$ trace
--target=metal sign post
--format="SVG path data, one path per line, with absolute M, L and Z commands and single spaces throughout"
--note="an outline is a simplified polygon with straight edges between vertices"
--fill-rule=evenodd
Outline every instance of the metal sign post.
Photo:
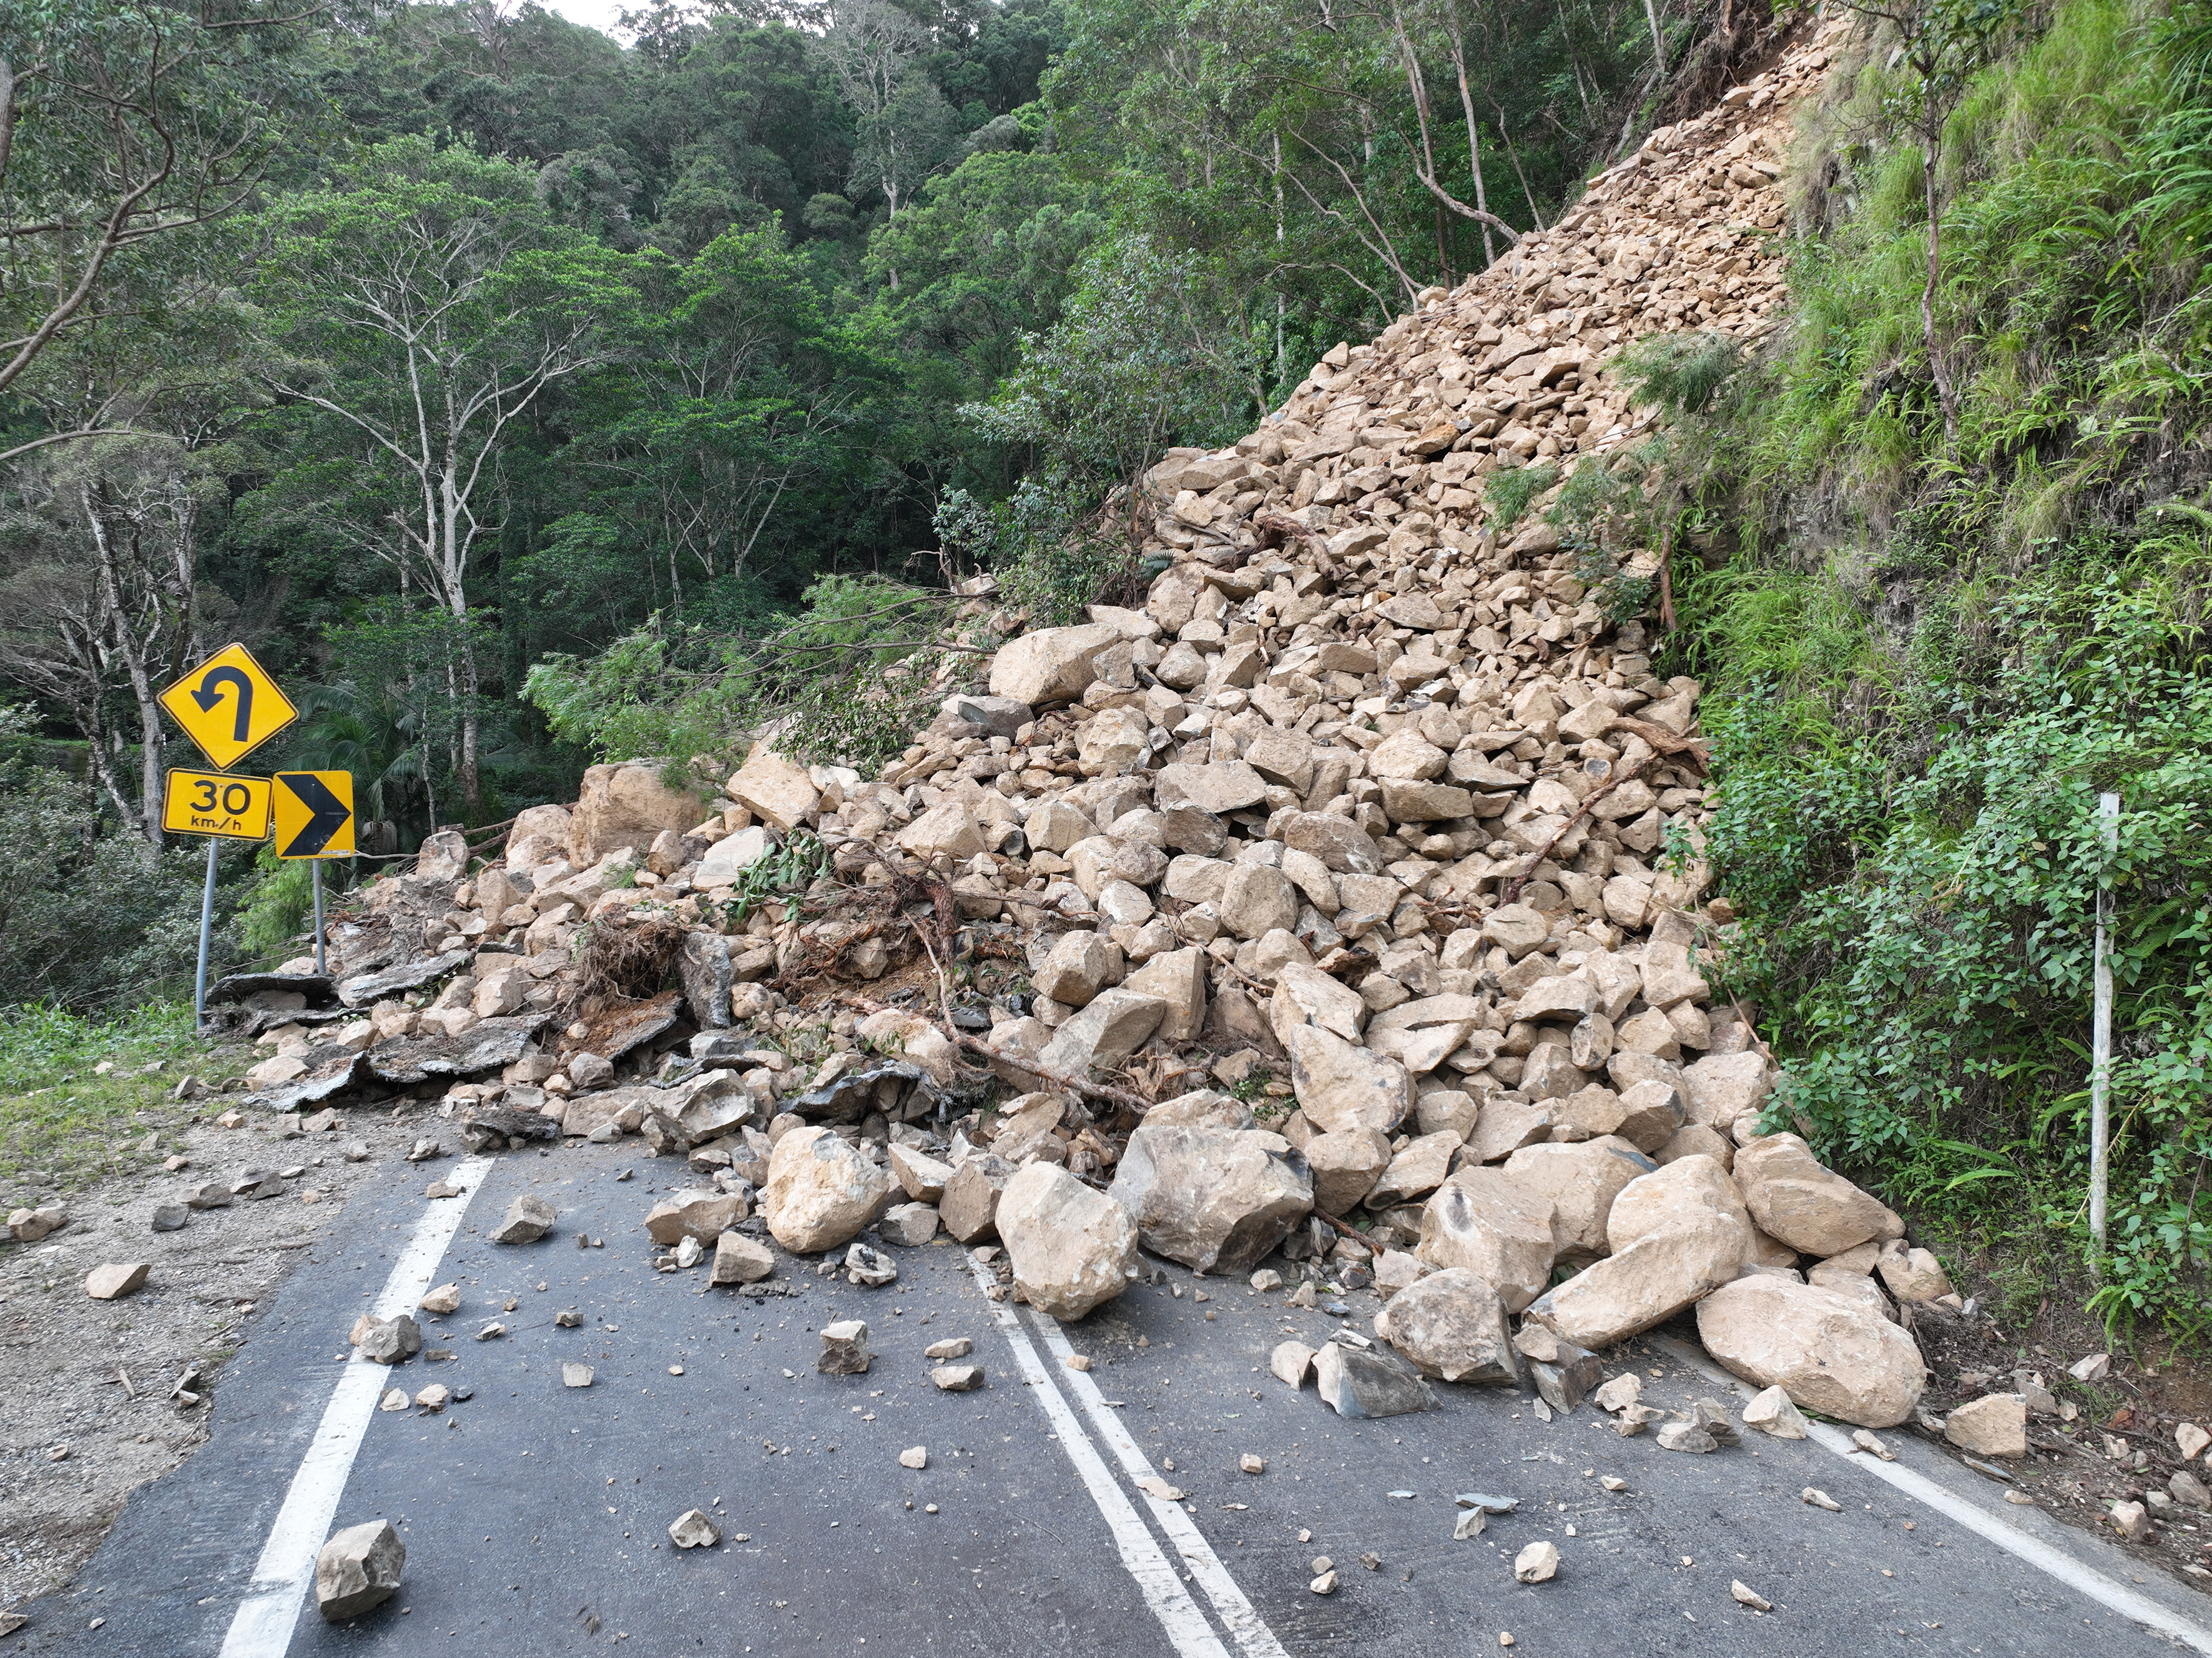
M 319 974 L 326 972 L 323 892 L 323 881 L 319 860 L 311 863 L 313 900 L 315 970 Z
M 212 903 L 216 886 L 218 838 L 210 835 L 207 842 L 207 863 L 200 921 L 195 991 L 195 1032 L 204 1028 Z
M 2106 861 L 2115 850 L 2119 798 L 2116 793 L 2102 793 L 2099 799 L 2100 859 L 2095 912 L 2091 1094 L 2092 1125 L 2089 1222 L 2094 1245 L 2101 1257 L 2107 1246 L 2109 1082 L 2113 982 L 2107 944 L 2108 898 L 2106 884 Z

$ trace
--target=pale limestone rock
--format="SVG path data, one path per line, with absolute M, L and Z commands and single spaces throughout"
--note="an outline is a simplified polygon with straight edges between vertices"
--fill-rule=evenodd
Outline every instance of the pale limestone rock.
M 1740 1146 L 1732 1173 L 1753 1218 L 1762 1230 L 1796 1250 L 1824 1258 L 1837 1255 L 1863 1242 L 1902 1236 L 1903 1221 L 1879 1201 L 1820 1164 L 1801 1137 L 1786 1133 L 1761 1137 Z
M 678 1516 L 668 1527 L 668 1535 L 676 1547 L 681 1550 L 714 1546 L 720 1542 L 722 1534 L 718 1526 L 703 1510 L 695 1508 Z
M 939 1203 L 940 1222 L 950 1235 L 963 1245 L 978 1244 L 996 1236 L 995 1223 L 999 1202 L 1015 1170 L 1006 1160 L 988 1153 L 969 1156 L 955 1167 Z
M 1349 1042 L 1358 1043 L 1366 1009 L 1358 995 L 1335 978 L 1306 964 L 1292 961 L 1277 973 L 1270 1021 L 1277 1037 L 1287 1047 L 1297 1027 L 1313 1024 Z
M 695 887 L 702 890 L 715 886 L 734 884 L 752 864 L 775 853 L 778 845 L 771 831 L 764 826 L 756 825 L 725 836 L 714 843 L 692 877 Z
M 961 802 L 948 801 L 920 814 L 894 838 L 898 845 L 925 861 L 941 855 L 962 863 L 988 850 L 975 814 Z
M 1315 1202 L 1311 1179 L 1281 1137 L 1270 1133 L 1146 1125 L 1132 1132 L 1109 1193 L 1134 1220 L 1145 1248 L 1203 1272 L 1243 1273 L 1256 1266 L 1310 1212 Z
M 1271 1351 L 1269 1366 L 1272 1375 L 1294 1388 L 1301 1388 L 1310 1375 L 1316 1350 L 1296 1340 L 1285 1340 L 1277 1344 Z
M 1094 625 L 1040 630 L 1025 634 L 1000 648 L 993 660 L 989 680 L 989 692 L 1037 709 L 1079 698 L 1096 679 L 1095 658 L 1121 641 L 1118 631 L 1108 625 Z
M 1426 1076 L 1467 1044 L 1484 1015 L 1480 1003 L 1471 996 L 1447 993 L 1412 999 L 1377 1014 L 1369 1022 L 1364 1040 L 1371 1050 L 1399 1060 L 1413 1076 Z
M 1073 806 L 1057 798 L 1040 802 L 1024 825 L 1024 836 L 1032 850 L 1063 853 L 1079 842 L 1098 833 L 1090 819 Z
M 1392 1159 L 1389 1136 L 1375 1128 L 1355 1128 L 1316 1135 L 1302 1148 L 1312 1175 L 1314 1206 L 1327 1215 L 1342 1216 L 1364 1199 Z
M 1091 1067 L 1114 1068 L 1130 1057 L 1159 1028 L 1170 1009 L 1166 1000 L 1126 988 L 1106 991 L 1059 1027 L 1039 1056 L 1040 1064 L 1054 1074 L 1081 1077 Z
M 1547 1141 L 1558 1113 L 1552 1108 L 1492 1094 L 1481 1101 L 1476 1124 L 1467 1142 L 1468 1156 L 1480 1164 L 1498 1162 L 1522 1148 Z
M 1465 1268 L 1496 1289 L 1508 1312 L 1518 1314 L 1540 1295 L 1549 1283 L 1556 1256 L 1551 1198 L 1499 1169 L 1468 1166 L 1455 1173 L 1425 1205 L 1417 1253 L 1422 1259 L 1440 1269 Z
M 1809 1430 L 1805 1419 L 1783 1388 L 1777 1386 L 1763 1389 L 1748 1401 L 1741 1414 L 1745 1425 L 1777 1439 L 1802 1440 L 1808 1437 Z
M 646 1229 L 649 1240 L 663 1247 L 672 1247 L 687 1236 L 702 1244 L 713 1243 L 744 1217 L 744 1205 L 742 1198 L 712 1189 L 693 1188 L 679 1190 L 657 1204 L 647 1216 Z
M 817 1360 L 817 1371 L 824 1375 L 865 1375 L 872 1367 L 872 1356 L 869 1344 L 869 1326 L 862 1320 L 842 1320 L 825 1325 L 819 1332 L 823 1349 Z
M 1417 1371 L 1394 1355 L 1357 1350 L 1330 1340 L 1316 1351 L 1313 1362 L 1316 1387 L 1322 1399 L 1341 1417 L 1352 1419 L 1371 1419 L 1437 1408 L 1439 1401 Z
M 1863 1304 L 1827 1290 L 1769 1275 L 1754 1275 L 1719 1288 L 1698 1304 L 1699 1337 L 1709 1353 L 1733 1374 L 1760 1387 L 1780 1386 L 1796 1404 L 1860 1426 L 1881 1429 L 1907 1419 L 1918 1400 L 1925 1375 L 1919 1351 L 1911 1336 Z
M 1576 1345 L 1593 1349 L 1608 1346 L 1666 1320 L 1737 1277 L 1742 1267 L 1742 1227 L 1711 1210 L 1698 1210 L 1635 1237 L 1634 1240 L 1538 1298 L 1526 1312 Z
M 1720 1216 L 1737 1230 L 1740 1258 L 1748 1255 L 1753 1227 L 1741 1196 L 1728 1173 L 1711 1157 L 1690 1156 L 1637 1178 L 1620 1189 L 1608 1213 L 1607 1226 L 1609 1247 L 1617 1253 L 1640 1238 L 1681 1221 L 1709 1214 Z
M 1149 754 L 1150 724 L 1142 713 L 1130 707 L 1103 710 L 1083 725 L 1079 741 L 1078 766 L 1087 776 L 1122 776 L 1138 768 Z
M 1259 939 L 1271 931 L 1295 927 L 1298 913 L 1297 892 L 1279 871 L 1257 863 L 1240 863 L 1232 866 L 1217 905 L 1222 928 L 1238 939 Z
M 1389 1299 L 1388 1338 L 1394 1347 L 1425 1375 L 1475 1385 L 1517 1386 L 1522 1376 L 1504 1308 L 1497 1290 L 1480 1276 L 1464 1268 L 1450 1268 L 1430 1274 L 1401 1289 Z
M 586 767 L 578 799 L 568 824 L 568 850 L 570 864 L 580 870 L 595 865 L 611 853 L 635 850 L 640 859 L 662 831 L 682 832 L 698 821 L 699 803 L 689 791 L 671 789 L 662 781 L 659 762 L 629 762 Z M 443 880 L 459 880 L 461 871 L 457 869 Z
M 554 1207 L 544 1198 L 526 1192 L 514 1198 L 497 1228 L 489 1235 L 492 1242 L 499 1244 L 521 1244 L 539 1241 L 550 1233 L 557 1218 Z
M 1504 1173 L 1551 1201 L 1555 1244 L 1559 1259 L 1569 1262 L 1590 1260 L 1603 1255 L 1607 1247 L 1606 1226 L 1614 1198 L 1632 1180 L 1658 1167 L 1626 1141 L 1607 1137 L 1576 1143 L 1550 1143 L 1528 1146 L 1512 1154 L 1504 1163 Z
M 1394 1131 L 1411 1106 L 1411 1082 L 1401 1063 L 1365 1051 L 1311 1025 L 1295 1030 L 1291 1045 L 1294 1091 L 1307 1120 L 1324 1133 L 1363 1127 Z
M 2027 1454 L 2026 1401 L 2020 1393 L 1988 1394 L 1950 1411 L 1944 1426 L 1944 1438 L 1970 1454 L 1985 1457 L 2020 1458 Z
M 1772 1076 L 1764 1057 L 1753 1050 L 1735 1054 L 1708 1054 L 1682 1069 L 1681 1085 L 1688 1120 L 1709 1125 L 1725 1134 L 1747 1118 L 1755 1120 L 1771 1090 Z
M 1032 977 L 1037 992 L 1071 1008 L 1083 1008 L 1112 984 L 1120 965 L 1120 952 L 1102 935 L 1086 930 L 1061 934 Z
M 145 1283 L 150 1271 L 149 1263 L 105 1263 L 95 1267 L 88 1274 L 84 1283 L 88 1298 L 104 1301 L 116 1300 L 133 1293 Z
M 1907 1250 L 1899 1243 L 1887 1246 L 1877 1264 L 1881 1277 L 1893 1296 L 1900 1302 L 1923 1302 L 1934 1301 L 1954 1292 L 1952 1285 L 1938 1258 L 1931 1251 L 1917 1247 Z
M 318 1609 L 327 1622 L 338 1623 L 354 1618 L 391 1599 L 399 1589 L 407 1552 L 404 1542 L 389 1521 L 379 1520 L 344 1528 L 333 1534 L 319 1551 L 315 1568 L 315 1588 Z
M 814 1253 L 838 1247 L 857 1235 L 881 1208 L 890 1190 L 887 1173 L 833 1131 L 820 1126 L 807 1126 L 786 1133 L 776 1143 L 769 1160 L 769 1179 L 762 1191 L 761 1207 L 776 1241 L 794 1253 Z
M 1015 1281 L 1029 1302 L 1050 1317 L 1077 1320 L 1123 1292 L 1134 1266 L 1139 1234 L 1134 1221 L 1117 1201 L 1087 1187 L 1057 1165 L 1039 1162 L 1023 1168 L 1008 1182 L 997 1206 L 996 1224 L 1013 1269 Z
M 916 1202 L 934 1204 L 943 1198 L 946 1185 L 954 1172 L 951 1166 L 911 1146 L 894 1143 L 889 1149 L 887 1161 L 892 1175 L 909 1198 Z
M 1154 1105 L 1145 1112 L 1144 1125 L 1158 1127 L 1178 1126 L 1210 1129 L 1249 1130 L 1255 1126 L 1254 1115 L 1249 1106 L 1231 1096 L 1208 1089 L 1199 1089 Z
M 1241 759 L 1204 764 L 1178 763 L 1162 767 L 1155 780 L 1155 798 L 1163 812 L 1176 807 L 1191 807 L 1218 817 L 1260 804 L 1266 798 L 1267 783 L 1253 767 Z
M 1397 1151 L 1368 1196 L 1368 1207 L 1378 1210 L 1421 1200 L 1443 1185 L 1450 1170 L 1452 1157 L 1462 1143 L 1455 1134 L 1445 1131 L 1414 1137 L 1403 1149 Z
M 729 796 L 783 834 L 813 820 L 820 807 L 820 795 L 807 768 L 778 754 L 770 741 L 764 738 L 754 743 L 743 766 L 729 779 L 725 788 Z
M 1156 1034 L 1170 1041 L 1194 1040 L 1204 1028 L 1208 1005 L 1205 952 L 1195 946 L 1156 954 L 1122 981 L 1122 987 L 1132 992 L 1160 999 L 1166 1008 Z
M 765 1246 L 736 1231 L 726 1231 L 717 1237 L 709 1277 L 710 1283 L 716 1285 L 758 1282 L 769 1277 L 774 1269 L 774 1255 Z

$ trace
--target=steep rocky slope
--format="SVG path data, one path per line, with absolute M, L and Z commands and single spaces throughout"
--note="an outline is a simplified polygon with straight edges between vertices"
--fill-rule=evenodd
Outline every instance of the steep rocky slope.
M 1143 483 L 1158 575 L 1142 611 L 1096 607 L 1088 624 L 1020 633 L 880 777 L 792 762 L 763 741 L 705 821 L 646 764 L 594 768 L 577 807 L 525 813 L 500 860 L 470 878 L 459 838 L 440 837 L 415 876 L 383 881 L 342 937 L 338 1007 L 252 1014 L 283 1050 L 260 1078 L 280 1105 L 389 1088 L 443 1092 L 473 1141 L 639 1132 L 714 1183 L 661 1215 L 656 1236 L 748 1274 L 767 1259 L 732 1228 L 751 1209 L 788 1250 L 842 1248 L 873 1222 L 884 1238 L 1005 1241 L 1012 1292 L 1074 1317 L 1127 1283 L 1139 1245 L 1203 1271 L 1294 1274 L 1304 1300 L 1371 1288 L 1389 1300 L 1374 1326 L 1423 1376 L 1537 1384 L 1555 1408 L 1571 1408 L 1598 1374 L 1589 1353 L 1694 1308 L 1706 1345 L 1737 1373 L 1832 1416 L 1880 1427 L 1911 1416 L 1923 1383 L 1911 1322 L 1958 1305 L 1931 1256 L 1905 1247 L 1899 1218 L 1819 1163 L 1795 1135 L 1759 1133 L 1773 1067 L 1741 1010 L 1713 997 L 1703 971 L 1729 921 L 1698 857 L 1706 782 L 1694 681 L 1653 678 L 1644 624 L 1614 618 L 1553 523 L 1494 510 L 1500 474 L 1596 464 L 1640 430 L 1606 363 L 1626 342 L 1658 329 L 1752 336 L 1784 297 L 1772 241 L 1788 124 L 1844 25 L 1814 22 L 1770 72 L 1606 174 L 1558 226 L 1364 345 L 1336 347 L 1262 428 L 1224 452 L 1172 452 Z M 1353 1342 L 1313 1360 L 1325 1397 L 1352 1414 L 1419 1406 L 1423 1384 Z M 813 835 L 832 866 L 799 898 L 764 900 L 762 876 Z M 1668 1423 L 1679 1448 L 1710 1448 L 1723 1423 Z M 1012 631 L 986 580 L 969 594 L 979 624 Z M 955 1117 L 992 1073 L 1018 1097 Z M 1656 1417 L 1618 1388 L 1608 1403 L 1630 1433 Z M 2010 1405 L 1970 1431 L 2000 1449 Z

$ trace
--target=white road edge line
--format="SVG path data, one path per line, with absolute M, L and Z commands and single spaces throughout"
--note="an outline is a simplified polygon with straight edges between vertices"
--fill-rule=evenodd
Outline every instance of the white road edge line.
M 221 1658 L 283 1658 L 291 1643 L 304 1596 L 313 1582 L 317 1555 L 326 1539 L 361 1442 L 391 1373 L 381 1365 L 356 1359 L 343 1372 L 284 1499 L 221 1649 Z M 416 1310 L 492 1161 L 488 1159 L 471 1159 L 456 1165 L 447 1179 L 465 1188 L 459 1199 L 440 1201 L 427 1208 L 370 1309 L 379 1318 Z
M 1230 1658 L 1227 1652 L 1082 1428 L 1073 1409 L 1060 1392 L 1011 1308 L 994 1303 L 992 1316 L 1015 1353 L 1018 1363 L 1114 1537 L 1125 1565 L 1177 1652 L 1188 1658 Z M 986 1291 L 997 1285 L 988 1269 L 971 1260 L 971 1271 Z
M 1879 1478 L 2084 1595 L 2124 1617 L 2175 1639 L 2203 1654 L 2212 1655 L 2212 1631 L 2189 1619 L 1961 1496 L 1901 1463 L 1887 1463 L 1856 1449 L 1845 1431 L 1830 1424 L 1808 1421 L 1814 1441 L 1859 1471 Z M 1738 1381 L 1675 1338 L 1657 1338 L 1678 1359 L 1717 1382 L 1732 1386 Z
M 1182 1506 L 1146 1494 L 1153 1515 L 1193 1570 L 1231 1635 L 1249 1658 L 1289 1658 L 1284 1649 Z M 1114 1409 L 1105 1404 L 1094 1380 L 1085 1372 L 1066 1367 L 1066 1378 L 1073 1393 L 1133 1478 L 1156 1477 L 1156 1472 Z M 1063 1364 L 1074 1352 L 1058 1321 L 1032 1312 L 1032 1317 L 1050 1350 Z

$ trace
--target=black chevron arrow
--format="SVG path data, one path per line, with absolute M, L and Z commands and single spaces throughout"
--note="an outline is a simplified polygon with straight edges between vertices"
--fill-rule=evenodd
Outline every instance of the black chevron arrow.
M 344 826 L 351 815 L 350 809 L 313 773 L 276 773 L 276 780 L 289 789 L 314 814 L 280 853 L 280 856 L 296 857 L 310 856 L 323 851 L 335 833 Z
M 190 695 L 203 712 L 212 711 L 222 698 L 219 686 L 226 682 L 234 688 L 236 704 L 233 741 L 243 744 L 248 738 L 253 690 L 252 681 L 239 667 L 223 666 L 210 670 Z

